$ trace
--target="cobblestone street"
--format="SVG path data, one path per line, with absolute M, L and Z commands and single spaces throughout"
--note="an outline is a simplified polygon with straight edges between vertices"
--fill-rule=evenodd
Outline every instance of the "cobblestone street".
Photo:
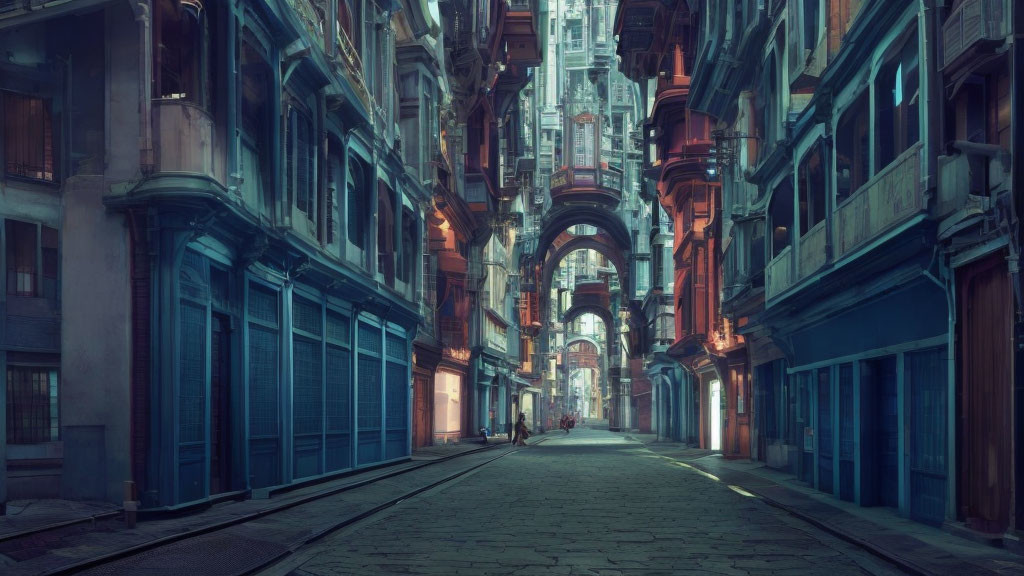
M 797 575 L 900 574 L 886 563 L 708 475 L 647 450 L 643 445 L 606 431 L 578 429 L 566 436 L 550 433 L 545 440 L 401 504 L 382 515 L 350 527 L 296 553 L 291 559 L 265 572 L 298 576 L 356 574 L 711 574 L 732 575 L 755 574 Z

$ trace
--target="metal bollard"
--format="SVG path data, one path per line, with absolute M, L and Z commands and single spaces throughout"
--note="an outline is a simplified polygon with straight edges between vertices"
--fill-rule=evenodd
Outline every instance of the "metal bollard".
M 137 499 L 137 489 L 134 481 L 124 481 L 124 500 L 123 504 L 124 514 L 124 521 L 128 528 L 135 528 L 137 521 L 137 514 L 140 503 Z

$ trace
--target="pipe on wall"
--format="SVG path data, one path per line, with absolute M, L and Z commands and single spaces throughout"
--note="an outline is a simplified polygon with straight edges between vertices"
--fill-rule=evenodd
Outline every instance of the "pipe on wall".
M 152 127 L 152 102 L 151 97 L 152 73 L 152 7 L 151 0 L 137 0 L 131 4 L 136 21 L 139 25 L 140 48 L 139 55 L 139 89 L 140 131 L 139 135 L 140 169 L 144 174 L 150 174 L 154 168 L 154 157 Z

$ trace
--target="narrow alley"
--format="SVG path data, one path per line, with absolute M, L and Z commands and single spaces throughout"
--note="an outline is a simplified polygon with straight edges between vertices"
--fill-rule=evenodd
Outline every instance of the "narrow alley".
M 1024 0 L 0 0 L 0 537 L 0 572 L 7 574 L 288 574 L 805 574 L 1024 575 L 1024 235 Z
M 701 473 L 654 454 L 638 442 L 604 430 L 574 429 L 570 434 L 552 433 L 543 441 L 398 506 L 389 513 L 342 531 L 296 553 L 294 558 L 264 573 L 297 576 L 357 574 L 586 574 L 605 575 L 642 574 L 889 575 L 902 573 L 871 555 Z

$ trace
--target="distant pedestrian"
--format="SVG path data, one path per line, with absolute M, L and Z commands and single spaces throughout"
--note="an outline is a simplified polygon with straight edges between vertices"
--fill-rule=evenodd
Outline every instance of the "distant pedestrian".
M 514 428 L 514 434 L 512 443 L 517 446 L 525 446 L 525 440 L 530 436 L 530 432 L 526 425 L 525 421 L 526 417 L 524 413 L 520 413 L 518 420 Z

